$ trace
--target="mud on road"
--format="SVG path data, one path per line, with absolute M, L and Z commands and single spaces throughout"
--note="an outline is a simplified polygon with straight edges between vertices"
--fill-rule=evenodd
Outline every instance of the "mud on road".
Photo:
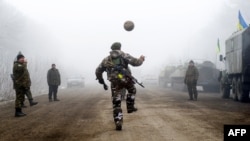
M 94 87 L 88 87 L 81 89 L 67 89 L 59 90 L 59 97 L 61 101 L 57 102 L 49 102 L 47 95 L 41 95 L 34 98 L 40 103 L 35 106 L 22 109 L 28 116 L 19 118 L 14 118 L 14 105 L 13 101 L 0 105 L 0 141 L 75 141 L 126 141 L 130 140 L 143 141 L 150 141 L 154 140 L 161 141 L 223 141 L 223 124 L 246 124 L 250 125 L 250 104 L 236 102 L 230 99 L 222 99 L 218 93 L 199 93 L 198 101 L 188 101 L 187 93 L 179 91 L 174 91 L 170 89 L 163 89 L 155 87 L 148 87 L 144 89 L 138 88 L 136 99 L 136 105 L 139 109 L 137 112 L 129 114 L 126 111 L 126 104 L 123 100 L 122 107 L 124 114 L 124 122 L 122 131 L 116 131 L 112 116 L 112 108 L 110 91 L 104 91 L 98 85 Z M 27 100 L 25 105 L 28 105 Z

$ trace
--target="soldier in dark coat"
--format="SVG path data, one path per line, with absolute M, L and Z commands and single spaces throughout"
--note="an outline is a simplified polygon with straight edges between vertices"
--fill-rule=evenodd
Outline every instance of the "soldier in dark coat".
M 198 69 L 194 66 L 194 62 L 191 60 L 189 63 L 188 69 L 187 69 L 185 77 L 184 82 L 187 86 L 188 87 L 189 97 L 190 97 L 189 100 L 197 100 L 198 95 L 196 85 L 197 87 L 197 83 L 199 75 Z
M 49 92 L 48 97 L 50 102 L 52 102 L 52 94 L 53 96 L 54 101 L 59 101 L 59 99 L 57 97 L 58 87 L 61 83 L 61 80 L 59 70 L 57 69 L 55 64 L 52 64 L 52 68 L 48 70 L 47 75 L 47 81 L 49 88 Z
M 112 94 L 113 112 L 113 116 L 116 127 L 116 130 L 121 130 L 122 128 L 123 120 L 123 116 L 121 106 L 121 95 L 123 88 L 127 89 L 128 92 L 126 100 L 127 110 L 128 114 L 138 110 L 134 106 L 135 101 L 136 89 L 134 83 L 128 76 L 128 75 L 132 75 L 128 67 L 129 64 L 133 66 L 141 66 L 144 61 L 145 56 L 141 56 L 138 58 L 136 58 L 120 50 L 122 45 L 118 42 L 114 42 L 111 47 L 112 51 L 111 50 L 110 55 L 103 59 L 99 66 L 97 67 L 96 72 L 96 76 L 99 81 L 100 84 L 105 84 L 102 74 L 105 70 L 107 73 L 107 77 L 110 82 L 111 82 L 113 96 Z

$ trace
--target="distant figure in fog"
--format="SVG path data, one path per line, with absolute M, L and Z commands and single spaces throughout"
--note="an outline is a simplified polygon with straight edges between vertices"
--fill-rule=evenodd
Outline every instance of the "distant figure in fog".
M 193 100 L 197 101 L 198 94 L 197 92 L 197 88 L 196 88 L 199 75 L 198 69 L 194 66 L 194 62 L 191 60 L 189 63 L 188 69 L 187 69 L 185 77 L 184 82 L 187 86 L 189 94 L 189 98 L 190 96 L 189 100 Z
M 52 64 L 52 68 L 48 70 L 47 77 L 47 81 L 49 88 L 49 95 L 48 93 L 49 102 L 52 102 L 52 94 L 53 96 L 53 100 L 56 101 L 61 101 L 57 98 L 58 86 L 61 84 L 61 80 L 59 70 L 57 69 L 55 64 Z

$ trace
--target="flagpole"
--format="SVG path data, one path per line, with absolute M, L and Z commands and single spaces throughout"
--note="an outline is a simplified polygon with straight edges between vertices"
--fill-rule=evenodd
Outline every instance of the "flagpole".
M 215 66 L 217 68 L 218 68 L 217 64 L 218 60 L 216 59 L 218 59 L 218 55 L 220 52 L 220 46 L 219 39 L 218 37 L 217 42 L 216 55 L 215 59 L 216 57 Z

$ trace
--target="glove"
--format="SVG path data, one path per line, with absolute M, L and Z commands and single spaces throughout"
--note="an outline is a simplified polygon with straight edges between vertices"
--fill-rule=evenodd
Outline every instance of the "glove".
M 103 84 L 104 90 L 108 90 L 108 86 L 105 84 L 104 85 Z
M 98 79 L 98 80 L 100 84 L 104 84 L 104 79 Z

